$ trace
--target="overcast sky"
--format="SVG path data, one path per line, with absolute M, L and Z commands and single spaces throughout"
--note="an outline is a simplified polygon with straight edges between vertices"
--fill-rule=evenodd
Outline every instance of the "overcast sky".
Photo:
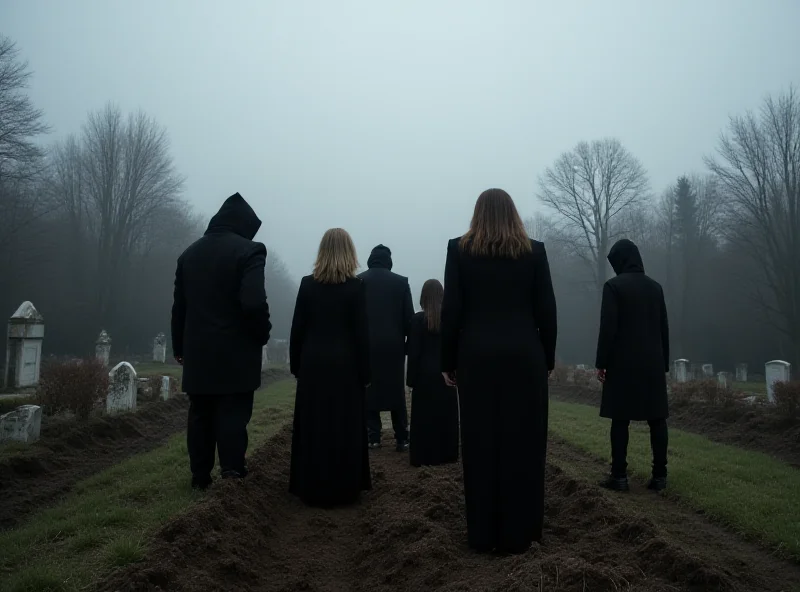
M 645 164 L 656 194 L 683 172 L 702 171 L 702 156 L 712 151 L 729 115 L 758 107 L 763 96 L 800 83 L 800 0 L 560 1 L 353 0 L 216 1 L 1 0 L 0 31 L 14 39 L 34 72 L 30 93 L 53 127 L 52 140 L 79 130 L 88 113 L 111 99 L 126 110 L 145 109 L 169 130 L 176 167 L 187 177 L 186 196 L 203 214 L 211 215 L 227 195 L 239 190 L 265 221 L 257 238 L 282 257 L 296 278 L 309 273 L 322 232 L 337 225 L 351 231 L 364 267 L 371 247 L 382 242 L 392 249 L 396 271 L 411 277 L 415 301 L 424 279 L 442 276 L 446 241 L 466 230 L 476 197 L 489 186 L 507 189 L 524 217 L 537 211 L 537 174 L 579 141 L 615 136 Z

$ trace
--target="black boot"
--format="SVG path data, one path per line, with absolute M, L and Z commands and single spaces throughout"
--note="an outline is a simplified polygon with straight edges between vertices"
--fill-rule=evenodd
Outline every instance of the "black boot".
M 213 482 L 211 476 L 204 476 L 200 477 L 196 476 L 193 476 L 191 482 L 191 487 L 196 490 L 203 491 L 207 489 Z
M 658 477 L 653 476 L 650 480 L 647 485 L 647 489 L 652 490 L 657 492 L 661 492 L 667 488 L 667 480 L 666 476 Z
M 619 477 L 611 475 L 601 482 L 600 486 L 610 490 L 624 492 L 629 491 L 629 485 L 627 476 L 623 476 Z

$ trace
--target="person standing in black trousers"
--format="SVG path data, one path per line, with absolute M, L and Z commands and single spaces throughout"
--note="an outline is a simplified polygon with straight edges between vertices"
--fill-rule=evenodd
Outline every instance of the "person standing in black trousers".
M 244 478 L 248 473 L 245 457 L 248 444 L 247 426 L 252 415 L 254 392 L 260 387 L 262 348 L 269 340 L 271 325 L 265 289 L 265 266 L 267 253 L 264 244 L 252 241 L 262 223 L 239 192 L 227 199 L 211 220 L 204 236 L 188 247 L 178 259 L 175 278 L 171 325 L 173 356 L 183 367 L 182 387 L 190 399 L 187 439 L 193 488 L 204 489 L 210 486 L 217 451 L 223 478 Z
M 544 513 L 544 483 L 548 414 L 548 374 L 554 368 L 557 331 L 557 310 L 546 251 L 543 243 L 529 239 L 511 197 L 501 189 L 489 189 L 479 196 L 468 232 L 448 243 L 442 312 L 442 338 L 441 367 L 447 385 L 458 386 L 468 543 L 477 552 L 521 553 L 542 536 Z
M 601 318 L 596 357 L 597 378 L 603 383 L 603 389 L 600 416 L 612 419 L 610 434 L 612 458 L 611 474 L 601 485 L 613 490 L 625 491 L 629 489 L 627 474 L 627 452 L 630 421 L 647 421 L 649 425 L 653 457 L 652 476 L 648 484 L 649 489 L 660 491 L 667 487 L 668 407 L 666 375 L 669 371 L 669 332 L 667 312 L 663 291 L 660 284 L 646 275 L 640 253 L 636 245 L 628 239 L 622 239 L 614 244 L 606 257 L 617 275 L 605 283 L 602 296 Z

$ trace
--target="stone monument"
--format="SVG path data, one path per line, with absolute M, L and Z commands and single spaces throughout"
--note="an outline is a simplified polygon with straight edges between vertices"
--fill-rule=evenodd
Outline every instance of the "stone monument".
M 8 325 L 4 385 L 8 387 L 33 387 L 38 384 L 40 374 L 44 333 L 44 320 L 31 302 L 27 301 L 22 303 L 9 319 Z

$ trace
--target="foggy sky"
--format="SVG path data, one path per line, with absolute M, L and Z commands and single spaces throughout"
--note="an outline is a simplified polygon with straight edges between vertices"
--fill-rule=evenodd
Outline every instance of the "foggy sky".
M 187 177 L 185 197 L 201 212 L 210 216 L 226 196 L 239 190 L 264 221 L 257 238 L 281 256 L 296 279 L 310 272 L 320 237 L 327 227 L 342 226 L 352 233 L 364 268 L 371 247 L 382 242 L 392 249 L 396 272 L 410 276 L 415 303 L 424 279 L 442 276 L 447 240 L 466 230 L 477 195 L 495 185 L 509 191 L 524 217 L 540 208 L 535 198 L 537 174 L 579 141 L 615 136 L 645 164 L 656 194 L 683 172 L 702 171 L 702 155 L 711 153 L 729 115 L 758 107 L 763 97 L 800 83 L 800 0 L 684 0 L 659 4 L 637 1 L 403 1 L 212 1 L 1 0 L 0 31 L 14 40 L 34 72 L 30 94 L 54 129 L 48 142 L 80 130 L 88 112 L 113 100 L 125 110 L 143 109 L 168 128 L 177 169 Z

